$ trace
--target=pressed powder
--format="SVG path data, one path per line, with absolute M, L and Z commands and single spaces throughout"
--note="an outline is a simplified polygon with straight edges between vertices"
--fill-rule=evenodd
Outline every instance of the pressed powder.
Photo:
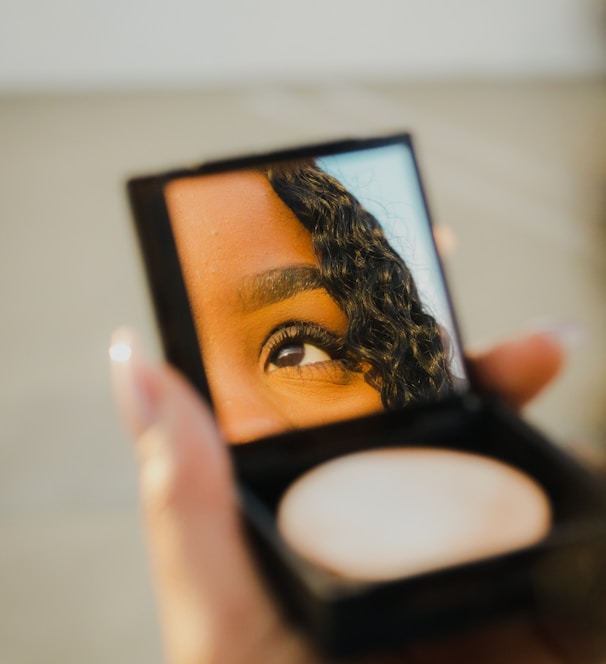
M 360 452 L 333 459 L 304 474 L 289 487 L 278 506 L 278 526 L 283 538 L 299 555 L 323 569 L 351 580 L 370 581 L 390 580 L 512 551 L 535 543 L 547 534 L 551 521 L 551 510 L 546 494 L 534 480 L 515 468 L 493 459 L 473 454 L 449 450 L 417 448 L 389 448 Z

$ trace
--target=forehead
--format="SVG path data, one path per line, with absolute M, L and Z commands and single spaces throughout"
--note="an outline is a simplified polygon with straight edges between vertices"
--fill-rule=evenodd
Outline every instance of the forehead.
M 275 208 L 274 212 L 278 212 L 279 203 L 267 179 L 262 173 L 253 171 L 239 171 L 227 173 L 190 177 L 174 180 L 165 187 L 165 196 L 173 222 L 178 224 L 191 223 L 213 224 L 244 216 L 252 219 Z
M 296 264 L 316 264 L 310 235 L 291 211 L 276 194 L 265 176 L 255 171 L 234 172 L 177 179 L 168 184 L 165 190 L 165 198 L 183 271 L 190 294 L 195 300 L 201 289 L 207 289 L 212 286 L 223 290 L 249 276 Z
M 276 194 L 264 174 L 256 171 L 236 171 L 233 172 L 182 178 L 171 181 L 165 188 L 165 196 L 173 224 L 193 223 L 208 226 L 222 225 L 228 222 L 234 223 L 241 219 L 261 223 L 268 218 L 277 221 L 294 215 Z

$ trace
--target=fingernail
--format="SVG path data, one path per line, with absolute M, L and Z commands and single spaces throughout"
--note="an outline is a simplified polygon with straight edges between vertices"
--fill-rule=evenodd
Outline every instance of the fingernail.
M 551 319 L 543 317 L 534 319 L 529 323 L 530 329 L 535 332 L 549 336 L 565 349 L 572 349 L 581 345 L 585 340 L 587 335 L 585 326 L 577 320 L 570 318 Z
M 145 361 L 142 355 L 138 338 L 135 332 L 131 328 L 124 327 L 116 330 L 112 336 L 109 351 L 113 389 L 118 408 L 126 426 L 130 433 L 137 436 L 152 425 L 157 418 L 157 400 L 154 393 L 153 369 Z
M 458 242 L 456 235 L 452 228 L 443 224 L 438 224 L 433 227 L 434 239 L 439 253 L 442 258 L 447 258 L 456 253 Z

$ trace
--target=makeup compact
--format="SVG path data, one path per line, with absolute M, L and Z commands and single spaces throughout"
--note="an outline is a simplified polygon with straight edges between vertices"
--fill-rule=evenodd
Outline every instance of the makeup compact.
M 549 442 L 498 399 L 477 389 L 467 370 L 433 235 L 410 136 L 400 135 L 365 140 L 353 140 L 222 161 L 131 179 L 129 193 L 166 354 L 211 403 L 232 452 L 245 527 L 258 564 L 285 613 L 324 652 L 337 658 L 391 650 L 413 642 L 476 627 L 498 619 L 530 619 L 556 647 L 574 649 L 576 661 L 596 661 L 606 653 L 606 488 L 602 482 Z

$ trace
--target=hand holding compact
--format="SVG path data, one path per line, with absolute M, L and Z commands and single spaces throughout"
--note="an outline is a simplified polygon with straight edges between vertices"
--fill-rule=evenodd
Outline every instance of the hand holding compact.
M 305 662 L 321 661 L 296 632 L 285 624 L 257 574 L 242 534 L 229 456 L 212 414 L 194 391 L 178 373 L 166 365 L 153 366 L 143 361 L 131 332 L 121 330 L 114 337 L 112 347 L 114 387 L 118 404 L 135 445 L 139 462 L 142 501 L 168 662 L 175 664 Z M 536 334 L 497 347 L 472 359 L 477 379 L 510 402 L 521 406 L 555 376 L 563 360 L 562 349 L 552 337 Z M 557 662 L 547 646 L 525 628 L 503 627 L 471 637 L 452 639 L 439 646 L 417 647 L 383 661 L 410 662 L 476 661 L 491 662 Z

